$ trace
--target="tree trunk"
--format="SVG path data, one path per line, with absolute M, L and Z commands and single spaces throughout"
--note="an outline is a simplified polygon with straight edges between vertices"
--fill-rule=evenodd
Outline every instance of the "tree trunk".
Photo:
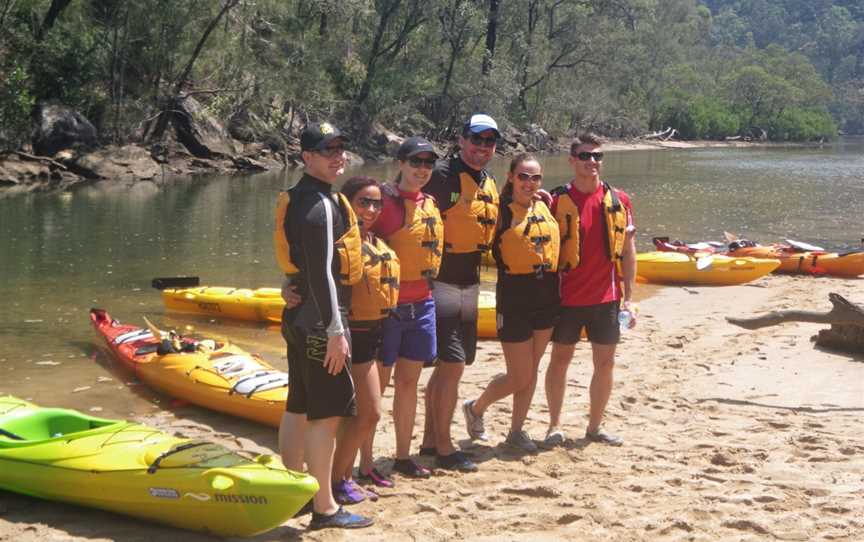
M 534 37 L 534 33 L 536 28 L 538 15 L 538 3 L 532 0 L 528 5 L 528 18 L 526 46 L 521 63 L 521 79 L 518 100 L 521 110 L 526 114 L 528 109 L 526 97 L 530 66 L 532 61 L 532 54 Z
M 72 0 L 52 0 L 51 4 L 44 18 L 37 31 L 36 40 L 38 42 L 42 41 L 46 33 L 51 29 L 62 12 L 64 10 L 68 7 Z
M 219 23 L 220 20 L 233 8 L 238 4 L 240 0 L 226 0 L 218 15 L 213 19 L 205 30 L 198 42 L 190 58 L 181 75 L 175 83 L 174 91 L 175 95 L 180 93 L 184 85 L 190 76 L 193 66 L 201 52 L 209 36 Z
M 240 2 L 240 0 L 225 0 L 225 4 L 215 18 L 208 25 L 198 42 L 182 73 L 176 80 L 173 87 L 171 96 L 160 100 L 161 105 L 160 112 L 152 130 L 147 130 L 146 141 L 151 142 L 161 140 L 166 128 L 175 115 L 179 114 L 175 106 L 183 101 L 182 91 L 191 73 L 192 69 L 204 46 L 209 36 L 226 14 Z M 177 119 L 181 123 L 186 122 L 186 119 Z
M 0 28 L 2 28 L 5 21 L 6 17 L 11 11 L 14 7 L 17 1 L 18 0 L 6 0 L 4 5 L 2 11 L 0 11 Z
M 497 26 L 500 0 L 489 0 L 489 10 L 487 26 L 485 51 L 482 66 L 482 74 L 487 76 L 491 73 L 497 37 Z
M 728 322 L 750 330 L 776 325 L 781 323 L 794 321 L 832 324 L 830 329 L 820 330 L 816 340 L 817 345 L 854 352 L 864 352 L 864 307 L 852 303 L 836 293 L 829 293 L 829 299 L 833 306 L 829 312 L 821 313 L 811 311 L 793 310 L 774 311 L 760 316 L 748 318 L 726 318 Z

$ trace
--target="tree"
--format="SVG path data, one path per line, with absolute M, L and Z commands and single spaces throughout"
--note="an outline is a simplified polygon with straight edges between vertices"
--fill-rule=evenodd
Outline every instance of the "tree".
M 374 4 L 377 21 L 372 42 L 367 55 L 365 75 L 359 91 L 354 98 L 354 107 L 352 111 L 352 125 L 355 129 L 365 133 L 370 125 L 370 117 L 364 106 L 368 98 L 378 70 L 380 61 L 388 56 L 392 60 L 396 55 L 407 43 L 412 33 L 422 24 L 426 21 L 423 8 L 424 3 L 420 0 L 375 0 Z

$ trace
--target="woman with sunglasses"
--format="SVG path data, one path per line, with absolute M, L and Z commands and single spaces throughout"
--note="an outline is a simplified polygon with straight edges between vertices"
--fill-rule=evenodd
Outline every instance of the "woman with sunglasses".
M 443 224 L 435 199 L 421 191 L 431 177 L 433 167 L 438 156 L 431 143 L 422 138 L 412 137 L 404 141 L 397 151 L 399 174 L 395 182 L 384 187 L 384 208 L 373 228 L 396 252 L 401 262 L 398 305 L 383 323 L 381 383 L 385 387 L 395 366 L 393 412 L 396 437 L 396 457 L 393 470 L 409 478 L 429 478 L 431 470 L 411 459 L 410 451 L 417 406 L 417 387 L 422 368 L 437 357 L 435 307 L 431 291 L 431 281 L 438 273 L 443 245 Z M 392 482 L 374 469 L 367 470 L 361 461 L 361 476 L 379 486 L 393 486 Z M 365 453 L 371 456 L 372 443 L 371 438 L 364 444 Z
M 381 414 L 381 398 L 382 388 L 377 365 L 382 338 L 382 322 L 396 305 L 399 289 L 400 266 L 396 253 L 372 233 L 371 228 L 377 221 L 383 207 L 382 192 L 377 180 L 367 177 L 352 177 L 343 185 L 341 192 L 348 200 L 357 217 L 362 239 L 363 278 L 352 287 L 348 321 L 352 339 L 351 372 L 356 392 L 357 414 L 347 425 L 337 443 L 333 464 L 334 496 L 340 504 L 353 504 L 363 501 L 367 495 L 352 479 L 352 471 L 357 451 L 366 440 L 370 442 Z M 374 472 L 371 445 L 361 456 L 360 473 Z M 376 494 L 369 492 L 369 496 L 376 498 Z
M 543 176 L 541 167 L 535 156 L 520 153 L 511 160 L 506 184 L 502 191 L 495 237 L 492 248 L 498 270 L 496 293 L 497 328 L 508 372 L 493 379 L 477 400 L 465 400 L 463 407 L 468 433 L 474 439 L 487 440 L 483 419 L 483 414 L 491 404 L 512 394 L 513 404 L 510 430 L 505 443 L 525 452 L 537 452 L 537 446 L 523 428 L 536 386 L 538 366 L 549 342 L 558 315 L 559 303 L 557 267 L 560 243 L 558 225 L 540 194 Z

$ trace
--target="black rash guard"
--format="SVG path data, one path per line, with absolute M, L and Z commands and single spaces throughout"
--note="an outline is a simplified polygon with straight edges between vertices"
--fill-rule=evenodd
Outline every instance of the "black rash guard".
M 340 263 L 334 244 L 346 232 L 348 221 L 332 193 L 331 185 L 305 173 L 300 180 L 290 191 L 291 197 L 285 223 L 286 236 L 290 241 L 290 256 L 300 272 L 292 278 L 302 299 L 301 303 L 293 309 L 284 309 L 283 322 L 303 329 L 308 333 L 334 335 L 343 333 L 347 327 L 347 315 L 351 300 L 351 287 L 342 285 L 338 279 L 340 275 Z
M 430 181 L 421 189 L 426 193 L 435 197 L 442 215 L 458 200 L 461 194 L 461 184 L 459 176 L 462 171 L 467 172 L 478 185 L 488 176 L 487 170 L 477 171 L 472 169 L 463 162 L 460 157 L 456 155 L 448 159 L 441 160 L 436 163 Z M 446 283 L 461 286 L 469 286 L 480 283 L 480 269 L 482 253 L 478 251 L 466 253 L 449 253 L 445 251 L 443 255 L 440 270 L 435 280 Z

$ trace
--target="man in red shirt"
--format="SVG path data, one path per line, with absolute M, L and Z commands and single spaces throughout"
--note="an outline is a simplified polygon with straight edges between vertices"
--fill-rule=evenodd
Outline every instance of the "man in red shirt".
M 601 420 L 612 391 L 615 350 L 620 338 L 618 315 L 621 310 L 629 310 L 636 272 L 635 232 L 631 203 L 627 194 L 611 187 L 600 179 L 603 156 L 601 139 L 593 134 L 583 134 L 573 140 L 569 161 L 575 177 L 566 185 L 553 190 L 553 209 L 561 234 L 561 251 L 559 265 L 561 272 L 561 314 L 552 336 L 553 346 L 545 380 L 546 393 L 550 414 L 550 424 L 545 443 L 551 446 L 562 444 L 565 438 L 560 426 L 560 418 L 566 387 L 566 373 L 583 329 L 587 330 L 588 339 L 591 343 L 594 369 L 590 387 L 590 417 L 585 436 L 587 440 L 618 446 L 624 440 L 601 429 Z M 635 326 L 635 318 L 628 325 Z

